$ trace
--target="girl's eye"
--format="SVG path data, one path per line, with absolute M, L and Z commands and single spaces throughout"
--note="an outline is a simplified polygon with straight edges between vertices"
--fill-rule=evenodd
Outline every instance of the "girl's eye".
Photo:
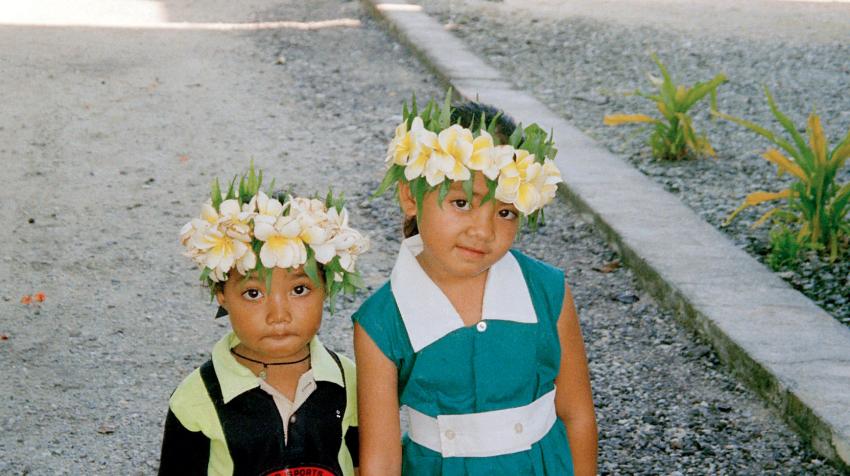
M 452 200 L 451 202 L 452 204 L 455 208 L 463 210 L 467 210 L 471 209 L 471 205 L 467 200 L 463 199 L 458 199 L 456 200 Z
M 297 286 L 296 286 L 292 289 L 291 294 L 295 296 L 304 296 L 310 293 L 310 289 L 308 286 L 304 285 L 299 285 Z
M 507 209 L 500 209 L 498 212 L 499 217 L 504 218 L 509 220 L 513 220 L 517 218 L 518 216 L 517 212 L 514 211 L 506 208 Z
M 263 297 L 263 292 L 258 289 L 252 288 L 243 292 L 242 296 L 250 301 L 254 301 L 258 300 Z

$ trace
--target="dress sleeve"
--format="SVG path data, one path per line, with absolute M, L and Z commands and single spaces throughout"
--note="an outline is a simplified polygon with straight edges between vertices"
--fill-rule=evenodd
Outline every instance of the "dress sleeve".
M 556 330 L 557 320 L 560 315 L 565 293 L 565 281 L 564 272 L 560 269 L 541 261 L 529 257 L 519 252 L 511 250 L 518 262 L 526 280 L 535 310 L 539 318 L 545 319 L 552 328 Z
M 162 476 L 173 475 L 206 475 L 209 463 L 210 441 L 201 431 L 191 431 L 184 427 L 170 408 L 165 423 L 160 463 L 158 474 Z
M 360 325 L 386 357 L 390 359 L 399 369 L 403 359 L 413 353 L 409 338 L 405 329 L 388 281 L 384 286 L 367 299 L 359 309 L 352 315 L 352 320 Z

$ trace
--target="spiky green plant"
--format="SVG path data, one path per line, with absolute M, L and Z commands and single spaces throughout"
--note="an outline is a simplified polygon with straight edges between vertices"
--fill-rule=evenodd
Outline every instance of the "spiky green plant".
M 769 130 L 754 123 L 720 112 L 714 114 L 741 125 L 766 138 L 780 149 L 772 148 L 762 154 L 764 158 L 777 166 L 779 175 L 789 173 L 796 179 L 789 187 L 778 192 L 757 191 L 750 194 L 726 221 L 727 224 L 744 209 L 766 202 L 782 200 L 782 204 L 769 210 L 758 219 L 753 226 L 757 226 L 769 219 L 795 226 L 797 230 L 797 242 L 805 247 L 827 253 L 832 263 L 850 248 L 850 182 L 840 185 L 836 180 L 837 173 L 843 168 L 850 156 L 850 131 L 831 151 L 823 130 L 819 116 L 813 112 L 809 115 L 807 126 L 808 142 L 790 119 L 779 110 L 769 90 L 765 88 L 768 104 L 773 114 L 790 138 L 791 142 Z
M 658 90 L 658 94 L 648 94 L 636 89 L 635 94 L 655 102 L 661 117 L 657 118 L 643 114 L 611 114 L 604 117 L 603 124 L 612 126 L 630 123 L 646 123 L 654 125 L 653 131 L 649 138 L 649 143 L 656 158 L 668 160 L 678 160 L 686 158 L 716 155 L 706 136 L 696 132 L 693 126 L 693 120 L 688 111 L 707 95 L 711 95 L 712 109 L 716 109 L 716 89 L 727 80 L 724 74 L 719 74 L 706 83 L 697 83 L 691 87 L 674 83 L 667 69 L 654 53 L 651 58 L 657 65 L 662 75 L 661 79 L 650 76 L 650 80 Z

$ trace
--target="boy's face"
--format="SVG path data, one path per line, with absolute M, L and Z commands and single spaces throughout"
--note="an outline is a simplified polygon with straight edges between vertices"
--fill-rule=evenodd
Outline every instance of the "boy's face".
M 240 348 L 248 357 L 263 361 L 275 361 L 302 357 L 309 342 L 319 329 L 323 312 L 324 288 L 312 281 L 301 268 L 290 270 L 275 267 L 272 272 L 271 287 L 267 289 L 265 280 L 253 274 L 246 278 L 236 272 L 231 273 L 222 290 L 216 293 L 219 304 L 227 310 L 234 331 L 241 342 Z
M 474 277 L 487 270 L 507 253 L 514 241 L 519 225 L 519 215 L 514 205 L 492 200 L 482 205 L 481 200 L 489 192 L 484 177 L 480 172 L 476 172 L 473 190 L 473 202 L 469 203 L 460 182 L 453 183 L 441 206 L 437 201 L 440 195 L 435 191 L 425 196 L 418 228 L 425 247 L 419 257 L 420 263 L 432 278 L 459 278 Z M 416 204 L 406 184 L 401 184 L 400 195 L 402 209 L 407 216 L 416 216 Z

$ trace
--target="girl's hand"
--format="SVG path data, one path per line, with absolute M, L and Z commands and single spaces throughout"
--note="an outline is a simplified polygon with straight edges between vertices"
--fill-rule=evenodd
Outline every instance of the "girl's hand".
M 364 476 L 396 476 L 401 474 L 402 453 L 397 384 L 397 368 L 381 351 L 359 324 L 354 324 L 354 345 L 357 368 L 358 394 L 358 411 L 360 446 L 360 474 Z
M 560 371 L 555 381 L 556 389 L 556 412 L 567 428 L 567 432 L 574 468 L 575 476 L 597 475 L 597 429 L 586 355 L 578 318 L 570 290 L 565 282 L 565 294 L 561 312 L 557 325 L 561 349 Z

